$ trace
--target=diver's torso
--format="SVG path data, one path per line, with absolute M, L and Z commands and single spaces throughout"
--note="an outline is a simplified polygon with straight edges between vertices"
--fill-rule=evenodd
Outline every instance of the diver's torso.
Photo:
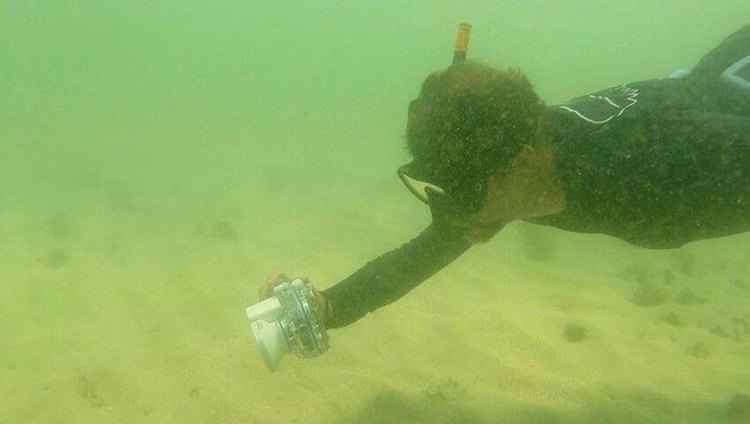
M 643 247 L 656 248 L 678 247 L 690 241 L 727 235 L 750 230 L 750 117 L 724 115 L 702 108 L 699 98 L 686 80 L 667 79 L 640 82 L 612 88 L 573 100 L 567 104 L 551 107 L 549 111 L 551 122 L 558 135 L 556 142 L 557 164 L 567 197 L 567 207 L 561 214 L 534 219 L 530 221 L 572 231 L 609 234 Z

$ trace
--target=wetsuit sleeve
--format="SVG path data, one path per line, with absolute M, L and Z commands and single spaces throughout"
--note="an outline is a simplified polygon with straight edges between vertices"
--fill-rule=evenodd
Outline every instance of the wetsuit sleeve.
M 433 221 L 434 222 L 415 238 L 396 249 L 386 253 L 370 262 L 347 278 L 323 292 L 330 303 L 333 315 L 326 324 L 328 328 L 337 328 L 349 325 L 367 314 L 400 298 L 456 259 L 471 246 L 460 231 Z

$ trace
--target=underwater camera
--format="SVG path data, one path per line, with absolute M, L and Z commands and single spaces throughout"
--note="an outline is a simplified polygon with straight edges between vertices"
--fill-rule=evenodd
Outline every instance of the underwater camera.
M 328 336 L 325 328 L 315 312 L 317 305 L 314 295 L 314 290 L 311 284 L 301 279 L 296 279 L 290 282 L 284 282 L 274 287 L 274 296 L 251 306 L 246 309 L 246 314 L 249 320 L 258 351 L 271 371 L 275 371 L 278 367 L 281 359 L 285 354 L 291 352 L 302 358 L 309 358 L 317 356 L 325 352 L 328 348 Z

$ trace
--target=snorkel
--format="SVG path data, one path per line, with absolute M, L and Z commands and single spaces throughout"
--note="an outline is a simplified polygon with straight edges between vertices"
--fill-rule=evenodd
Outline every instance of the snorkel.
M 472 27 L 470 23 L 459 23 L 456 36 L 454 52 L 452 64 L 455 65 L 464 63 L 466 60 L 467 52 L 470 39 L 470 35 Z

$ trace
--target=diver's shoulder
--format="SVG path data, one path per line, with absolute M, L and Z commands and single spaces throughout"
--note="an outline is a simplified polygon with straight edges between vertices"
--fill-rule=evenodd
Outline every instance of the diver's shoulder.
M 643 80 L 617 85 L 576 97 L 564 103 L 548 106 L 548 116 L 554 127 L 585 129 L 599 129 L 603 126 L 608 127 L 626 122 L 640 119 L 646 115 L 660 114 L 669 110 L 689 108 L 693 102 L 693 94 L 684 80 L 673 78 Z

